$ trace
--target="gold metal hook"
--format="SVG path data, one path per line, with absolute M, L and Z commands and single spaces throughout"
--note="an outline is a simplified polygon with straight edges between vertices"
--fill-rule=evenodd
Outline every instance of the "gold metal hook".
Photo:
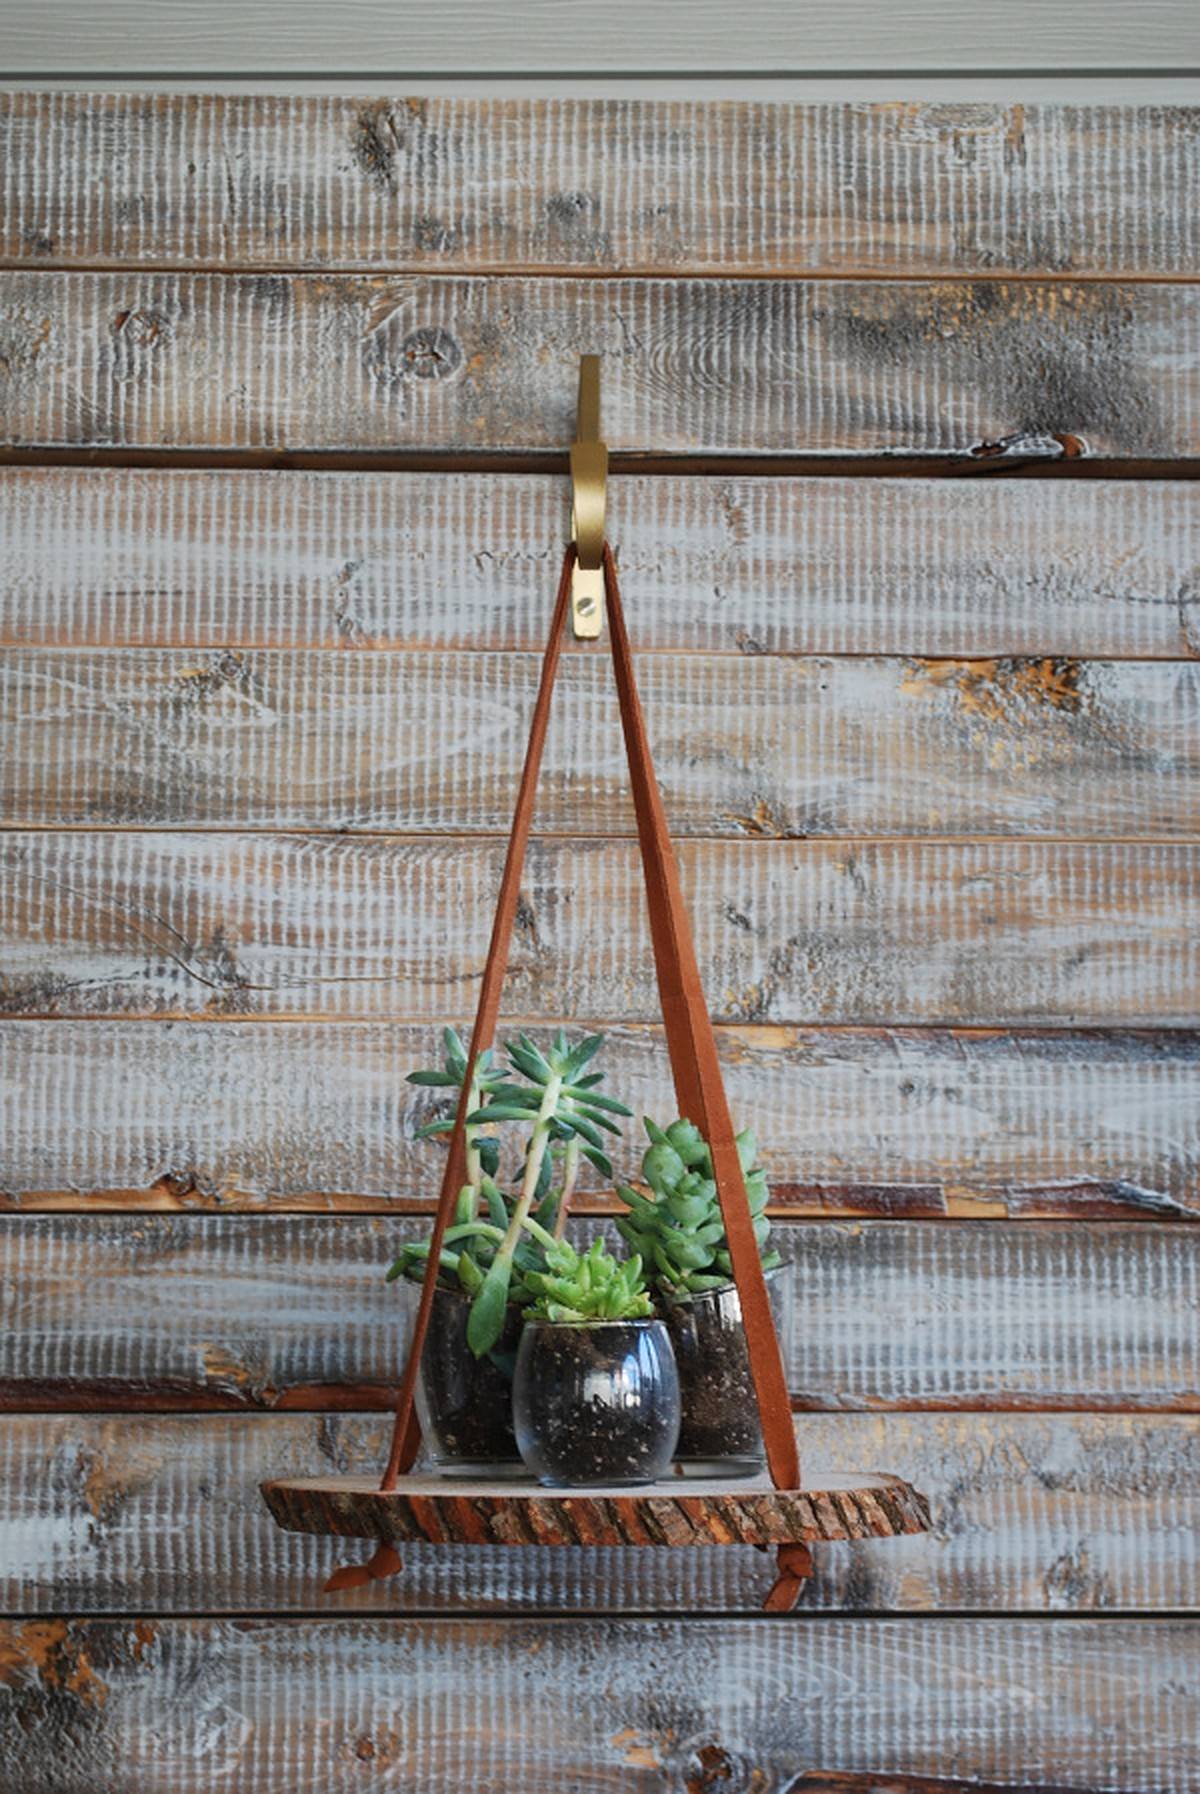
M 571 596 L 572 631 L 576 640 L 595 639 L 601 635 L 604 610 L 604 585 L 602 563 L 606 518 L 607 447 L 600 438 L 600 356 L 587 354 L 580 359 L 576 440 L 569 451 L 572 486 L 572 533 L 578 557 L 572 573 Z

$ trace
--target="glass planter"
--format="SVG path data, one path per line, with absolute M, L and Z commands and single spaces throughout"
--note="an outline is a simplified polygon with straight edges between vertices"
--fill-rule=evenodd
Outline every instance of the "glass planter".
M 682 1474 L 709 1477 L 754 1476 L 764 1469 L 765 1455 L 737 1288 L 733 1284 L 665 1304 L 665 1318 L 675 1352 L 682 1398 L 682 1418 L 677 1455 Z M 778 1270 L 766 1273 L 773 1311 L 778 1307 Z
M 435 1474 L 485 1480 L 523 1475 L 512 1423 L 512 1372 L 521 1330 L 519 1315 L 509 1310 L 503 1335 L 493 1352 L 478 1360 L 472 1353 L 465 1338 L 470 1302 L 465 1293 L 437 1287 L 416 1388 L 416 1408 L 422 1434 L 422 1464 Z M 421 1287 L 408 1281 L 405 1286 L 415 1316 Z
M 628 1486 L 657 1481 L 669 1472 L 680 1427 L 680 1389 L 670 1337 L 663 1323 L 654 1319 L 569 1325 L 532 1322 L 523 1327 L 512 1392 L 517 1441 L 524 1461 L 541 1482 L 550 1486 Z

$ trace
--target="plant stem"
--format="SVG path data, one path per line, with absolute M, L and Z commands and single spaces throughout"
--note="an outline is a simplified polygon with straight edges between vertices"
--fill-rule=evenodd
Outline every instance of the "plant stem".
M 503 1241 L 496 1256 L 511 1258 L 523 1227 L 530 1213 L 542 1166 L 549 1143 L 551 1125 L 557 1109 L 562 1087 L 562 1077 L 555 1073 L 547 1082 L 530 1139 L 521 1191 Z
M 579 1169 L 580 1155 L 580 1143 L 577 1135 L 568 1142 L 565 1153 L 563 1183 L 554 1226 L 554 1239 L 562 1240 Z
M 477 1212 L 481 1190 L 482 1172 L 478 1146 L 478 1124 L 466 1126 L 464 1130 L 465 1160 L 467 1183 L 472 1192 L 474 1206 L 472 1212 Z M 477 1076 L 472 1076 L 466 1113 L 473 1114 L 480 1107 L 481 1093 Z

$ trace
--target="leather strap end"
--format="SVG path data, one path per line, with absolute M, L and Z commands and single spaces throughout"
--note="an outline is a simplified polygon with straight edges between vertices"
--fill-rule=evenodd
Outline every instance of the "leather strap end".
M 778 1575 L 763 1603 L 763 1612 L 791 1612 L 797 1604 L 804 1582 L 811 1576 L 813 1569 L 812 1555 L 808 1546 L 802 1542 L 780 1545 L 777 1555 Z
M 332 1573 L 324 1585 L 323 1592 L 328 1593 L 363 1586 L 373 1581 L 385 1578 L 400 1571 L 402 1567 L 402 1561 L 394 1546 L 388 1543 L 381 1543 L 366 1564 L 342 1565 Z

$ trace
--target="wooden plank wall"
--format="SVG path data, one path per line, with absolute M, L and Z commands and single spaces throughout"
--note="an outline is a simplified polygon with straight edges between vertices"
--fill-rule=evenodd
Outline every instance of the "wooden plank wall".
M 405 1793 L 993 1789 L 1192 1794 L 1200 1789 L 1200 1058 L 1197 174 L 1200 114 L 1180 110 L 0 94 L 0 1458 L 0 1749 L 22 1794 L 339 1794 L 373 1779 Z M 764 1620 L 754 1552 L 414 1550 L 402 1579 L 322 1600 L 333 1544 L 276 1533 L 254 1493 L 263 1475 L 379 1462 L 406 1318 L 379 1273 L 428 1205 L 438 1154 L 414 1139 L 429 1105 L 402 1077 L 471 1006 L 566 515 L 564 468 L 578 353 L 603 351 L 611 511 L 651 726 L 735 1109 L 762 1137 L 788 1269 L 784 1343 L 803 1454 L 834 1466 L 900 1471 L 932 1497 L 932 1537 L 826 1548 L 796 1617 Z M 513 1019 L 609 1024 L 614 1079 L 652 1113 L 670 1107 L 604 656 L 569 651 L 508 987 Z

